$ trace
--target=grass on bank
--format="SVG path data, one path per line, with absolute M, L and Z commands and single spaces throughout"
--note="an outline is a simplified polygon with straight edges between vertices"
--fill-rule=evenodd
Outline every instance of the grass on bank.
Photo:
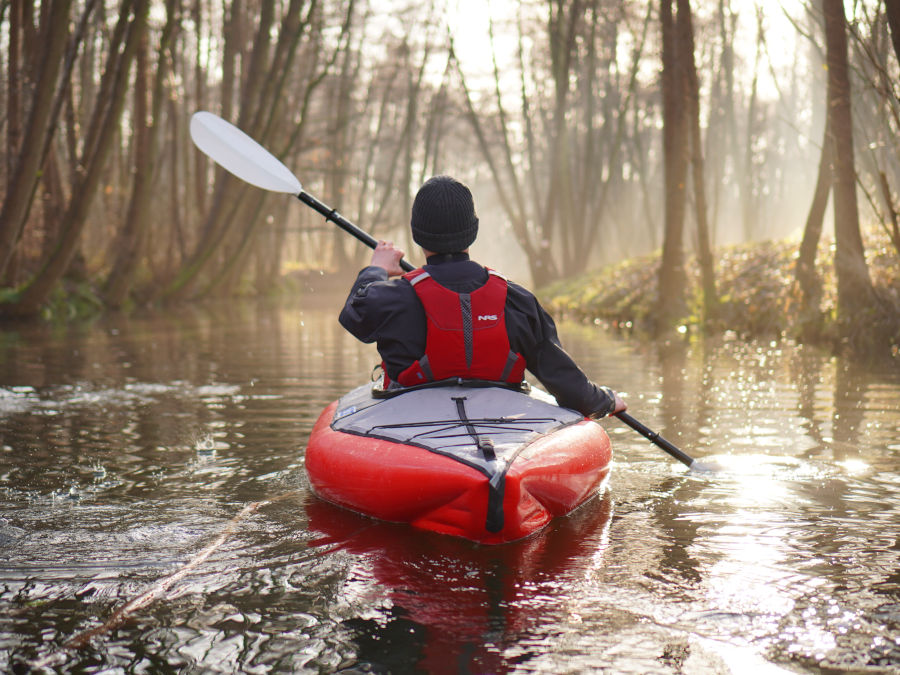
M 837 294 L 833 244 L 824 244 L 818 253 L 816 267 L 822 285 L 819 305 L 810 312 L 801 312 L 799 289 L 794 274 L 799 241 L 766 241 L 723 247 L 715 252 L 718 304 L 715 317 L 708 321 L 703 318 L 699 265 L 692 259 L 687 260 L 688 290 L 688 315 L 683 318 L 683 332 L 732 331 L 743 337 L 788 337 L 854 351 L 876 350 L 882 354 L 869 354 L 876 358 L 884 355 L 900 364 L 900 260 L 886 236 L 874 232 L 869 241 L 867 256 L 871 278 L 881 301 L 880 310 L 865 324 L 841 331 L 836 321 Z M 654 318 L 660 255 L 656 254 L 630 259 L 595 272 L 555 283 L 540 291 L 542 300 L 553 315 L 588 322 L 603 323 L 617 329 L 642 332 L 651 330 Z

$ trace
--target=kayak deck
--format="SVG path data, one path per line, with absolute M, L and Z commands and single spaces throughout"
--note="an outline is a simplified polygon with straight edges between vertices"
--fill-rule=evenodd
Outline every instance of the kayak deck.
M 568 513 L 596 493 L 607 477 L 611 455 L 610 441 L 601 427 L 576 412 L 556 406 L 548 395 L 538 390 L 524 391 L 462 383 L 409 390 L 385 399 L 369 385 L 360 386 L 325 408 L 312 432 L 304 461 L 313 491 L 322 499 L 383 520 L 409 523 L 413 526 L 486 543 L 500 543 L 525 537 L 545 526 L 552 518 Z

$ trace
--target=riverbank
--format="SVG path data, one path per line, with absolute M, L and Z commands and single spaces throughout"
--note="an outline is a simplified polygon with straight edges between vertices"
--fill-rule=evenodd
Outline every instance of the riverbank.
M 817 257 L 817 271 L 823 283 L 819 307 L 811 312 L 801 312 L 794 270 L 799 244 L 794 241 L 767 241 L 723 247 L 715 251 L 718 303 L 715 318 L 703 319 L 699 267 L 694 259 L 688 258 L 688 312 L 677 330 L 686 335 L 731 332 L 741 337 L 786 337 L 825 346 L 837 352 L 847 352 L 874 361 L 890 360 L 900 367 L 900 262 L 887 237 L 873 232 L 868 243 L 867 258 L 873 283 L 885 309 L 864 326 L 856 326 L 850 331 L 841 331 L 836 321 L 837 295 L 832 246 L 823 244 Z M 545 305 L 555 316 L 606 325 L 617 330 L 642 333 L 653 329 L 660 255 L 656 254 L 630 260 L 540 289 L 540 296 Z

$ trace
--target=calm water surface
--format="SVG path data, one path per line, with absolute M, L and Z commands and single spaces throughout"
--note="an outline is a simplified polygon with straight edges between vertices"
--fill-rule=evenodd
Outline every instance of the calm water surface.
M 617 453 L 609 491 L 527 541 L 488 548 L 362 518 L 320 502 L 311 495 L 303 471 L 304 443 L 322 407 L 369 376 L 377 354 L 344 334 L 335 320 L 337 301 L 318 294 L 285 309 L 247 303 L 151 316 L 106 318 L 90 325 L 10 327 L 0 333 L 0 671 L 120 672 L 663 673 L 898 672 L 900 660 L 900 372 L 867 373 L 848 362 L 788 343 L 747 343 L 729 339 L 661 346 L 616 338 L 596 328 L 562 325 L 563 341 L 593 378 L 626 393 L 632 414 L 696 457 L 718 460 L 721 471 L 689 471 L 620 423 L 606 420 Z

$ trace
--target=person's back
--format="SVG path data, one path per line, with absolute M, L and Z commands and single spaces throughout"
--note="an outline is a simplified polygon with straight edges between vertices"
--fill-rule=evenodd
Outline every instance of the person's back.
M 340 323 L 362 342 L 376 342 L 389 381 L 405 386 L 452 377 L 460 377 L 511 382 L 520 381 L 526 367 L 561 404 L 595 418 L 626 409 L 623 401 L 611 390 L 592 383 L 560 345 L 554 322 L 531 292 L 469 259 L 468 250 L 478 234 L 478 223 L 471 193 L 465 185 L 447 176 L 435 176 L 422 185 L 413 204 L 411 220 L 412 237 L 426 256 L 426 266 L 405 275 L 399 265 L 404 253 L 389 242 L 378 242 L 370 265 L 360 272 L 340 315 Z

